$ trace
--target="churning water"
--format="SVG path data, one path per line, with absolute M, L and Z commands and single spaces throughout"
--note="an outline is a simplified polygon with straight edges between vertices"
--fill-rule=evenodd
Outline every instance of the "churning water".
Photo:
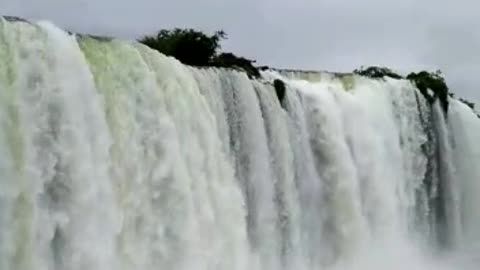
M 137 43 L 71 35 L 47 23 L 34 24 L 1 20 L 0 26 L 0 269 L 11 270 L 311 270 L 381 270 L 385 269 L 440 270 L 478 269 L 480 245 L 480 119 L 465 105 L 451 98 L 449 112 L 445 113 L 438 103 L 430 104 L 408 80 L 373 80 L 353 75 L 337 76 L 325 73 L 308 74 L 266 71 L 262 80 L 251 80 L 243 73 L 228 70 L 191 68 Z M 280 77 L 287 85 L 286 98 L 280 103 L 271 82 Z

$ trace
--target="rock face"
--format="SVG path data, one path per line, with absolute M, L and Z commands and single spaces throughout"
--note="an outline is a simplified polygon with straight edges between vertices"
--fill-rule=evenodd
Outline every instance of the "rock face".
M 275 90 L 278 98 L 281 104 L 283 104 L 283 102 L 286 92 L 286 88 L 285 84 L 282 80 L 278 79 L 275 79 L 273 83 L 274 85 Z

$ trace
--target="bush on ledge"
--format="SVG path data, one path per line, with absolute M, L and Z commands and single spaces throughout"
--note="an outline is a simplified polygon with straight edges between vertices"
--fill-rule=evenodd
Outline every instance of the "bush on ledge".
M 185 64 L 195 66 L 208 66 L 220 47 L 220 41 L 226 37 L 226 34 L 222 31 L 217 31 L 212 35 L 208 35 L 193 29 L 181 29 L 177 28 L 172 30 L 160 30 L 155 36 L 145 36 L 138 41 L 168 56 L 174 57 Z
M 245 71 L 250 78 L 255 78 L 260 76 L 260 72 L 253 64 L 255 61 L 234 55 L 233 53 L 227 53 L 219 52 L 221 48 L 220 42 L 228 37 L 224 31 L 217 31 L 212 35 L 208 35 L 200 31 L 192 29 L 183 29 L 177 28 L 172 30 L 161 30 L 154 35 L 141 37 L 138 41 L 143 44 L 168 56 L 172 56 L 184 64 L 199 67 L 217 67 L 230 68 Z
M 444 79 L 441 75 L 440 71 L 433 73 L 425 71 L 422 71 L 418 73 L 410 73 L 407 77 L 408 80 L 412 81 L 428 101 L 432 103 L 438 98 L 444 111 L 447 112 L 448 110 L 448 104 L 449 90 L 446 84 Z M 432 94 L 428 92 L 431 90 Z
M 360 69 L 356 69 L 352 72 L 355 74 L 359 74 L 358 75 L 367 77 L 375 79 L 380 79 L 386 77 L 388 77 L 396 79 L 400 79 L 404 78 L 401 75 L 397 74 L 390 69 L 385 67 L 382 67 L 372 66 L 367 68 L 361 67 Z
M 245 71 L 250 78 L 256 78 L 260 77 L 260 71 L 252 64 L 256 61 L 237 56 L 232 53 L 222 53 L 212 59 L 212 66 L 239 69 Z

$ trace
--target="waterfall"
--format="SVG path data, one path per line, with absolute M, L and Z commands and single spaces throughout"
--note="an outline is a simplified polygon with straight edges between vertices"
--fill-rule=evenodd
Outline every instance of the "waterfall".
M 480 225 L 480 210 L 476 207 L 478 198 L 475 192 L 479 188 L 480 180 L 479 182 L 480 168 L 476 165 L 480 157 L 480 147 L 475 143 L 475 139 L 480 135 L 480 122 L 477 116 L 472 113 L 471 109 L 461 102 L 451 99 L 452 107 L 448 114 L 449 120 L 449 128 L 452 134 L 452 143 L 453 151 L 452 155 L 453 165 L 456 169 L 457 200 L 458 205 L 460 222 L 462 233 L 464 238 L 463 245 L 476 246 L 480 245 L 480 235 L 478 228 Z
M 135 270 L 158 269 L 187 270 L 236 270 L 391 269 L 438 270 L 475 269 L 480 261 L 480 215 L 478 194 L 480 190 L 480 147 L 475 141 L 480 135 L 480 121 L 469 107 L 451 97 L 448 113 L 436 102 L 431 104 L 410 81 L 387 78 L 376 80 L 350 74 L 311 73 L 264 71 L 261 79 L 251 80 L 242 72 L 224 69 L 190 67 L 137 43 L 68 33 L 47 22 L 33 23 L 1 18 L 0 27 L 0 270 Z M 272 83 L 276 78 L 286 82 L 286 97 L 280 102 Z

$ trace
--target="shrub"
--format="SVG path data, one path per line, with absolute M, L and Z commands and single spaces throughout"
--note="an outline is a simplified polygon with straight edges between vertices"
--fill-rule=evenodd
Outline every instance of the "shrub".
M 191 29 L 181 29 L 177 28 L 172 30 L 162 30 L 153 36 L 145 36 L 138 41 L 166 55 L 174 57 L 184 64 L 199 67 L 205 67 L 209 66 L 238 69 L 246 72 L 250 78 L 255 78 L 260 76 L 260 72 L 253 64 L 255 61 L 234 55 L 233 53 L 227 53 L 219 52 L 221 48 L 220 42 L 227 37 L 226 33 L 222 31 L 217 31 L 212 35 L 208 35 L 202 32 Z
M 440 71 L 433 73 L 425 71 L 422 71 L 418 73 L 410 73 L 407 77 L 408 80 L 412 81 L 429 102 L 432 103 L 438 98 L 445 112 L 448 111 L 448 102 L 449 90 L 446 84 L 444 79 L 441 75 Z M 433 94 L 432 96 L 428 90 L 432 90 Z
M 208 35 L 202 32 L 197 31 L 193 29 L 181 29 L 177 28 L 172 30 L 161 30 L 154 36 L 145 36 L 138 41 L 166 55 L 174 57 L 185 64 L 195 66 L 209 66 L 220 48 L 220 41 L 226 38 L 225 32 L 221 31 L 217 31 L 212 35 Z
M 360 69 L 356 69 L 352 72 L 355 74 L 359 74 L 358 75 L 376 79 L 378 79 L 386 77 L 390 77 L 396 79 L 402 79 L 403 77 L 397 74 L 388 68 L 384 67 L 383 67 L 372 66 L 367 68 L 361 67 Z
M 256 61 L 237 56 L 232 53 L 221 53 L 221 54 L 213 58 L 212 65 L 218 67 L 234 68 L 244 70 L 250 78 L 255 78 L 260 77 L 260 71 L 252 64 Z

